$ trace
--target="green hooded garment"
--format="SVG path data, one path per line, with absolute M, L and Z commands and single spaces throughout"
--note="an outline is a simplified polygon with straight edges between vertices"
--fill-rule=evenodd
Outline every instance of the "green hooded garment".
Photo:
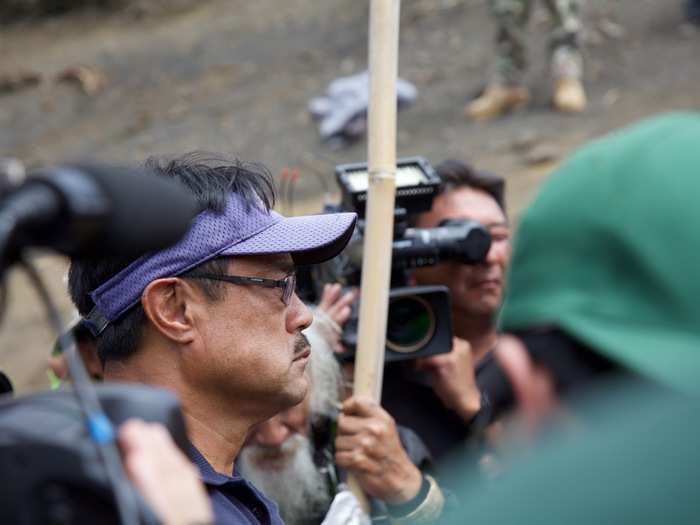
M 499 323 L 504 331 L 549 325 L 555 325 L 612 360 L 659 383 L 687 393 L 700 393 L 700 114 L 674 113 L 646 120 L 588 144 L 566 161 L 545 185 L 522 219 L 516 238 L 506 296 Z
M 697 399 L 671 399 L 634 393 L 610 392 L 607 402 L 597 404 L 596 425 L 572 436 L 552 436 L 518 462 L 510 464 L 498 479 L 486 483 L 470 474 L 468 462 L 461 463 L 462 483 L 454 489 L 460 507 L 447 513 L 440 522 L 449 525 L 664 525 L 695 525 L 700 523 L 700 504 L 697 482 L 700 471 L 700 449 L 696 442 L 700 432 L 699 403 Z

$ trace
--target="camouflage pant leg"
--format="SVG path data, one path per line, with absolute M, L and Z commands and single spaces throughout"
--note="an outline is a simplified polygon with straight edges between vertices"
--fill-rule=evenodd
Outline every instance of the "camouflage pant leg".
M 535 0 L 490 0 L 491 10 L 497 25 L 497 34 L 496 38 L 497 56 L 495 67 L 494 82 L 510 85 L 522 84 L 526 64 L 526 26 Z M 580 18 L 580 7 L 582 0 L 543 0 L 552 17 L 552 28 L 549 41 L 552 73 L 556 77 L 566 76 L 580 78 L 582 74 L 582 59 L 579 48 Z
M 581 23 L 580 16 L 580 7 L 583 0 L 544 0 L 551 15 L 553 27 L 550 34 L 549 45 L 551 56 L 551 70 L 554 78 L 567 77 L 580 78 L 582 74 L 582 59 L 579 40 Z
M 497 26 L 496 42 L 497 54 L 493 81 L 499 83 L 507 85 L 515 85 L 522 84 L 523 76 L 526 66 L 526 51 L 525 34 L 533 0 L 490 0 L 491 11 Z

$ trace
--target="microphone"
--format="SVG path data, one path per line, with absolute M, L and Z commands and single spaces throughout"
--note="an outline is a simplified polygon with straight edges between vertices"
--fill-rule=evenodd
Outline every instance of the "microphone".
M 0 200 L 0 261 L 12 261 L 23 248 L 32 246 L 47 247 L 72 257 L 89 258 L 95 256 L 137 256 L 172 245 L 186 233 L 192 220 L 200 211 L 194 198 L 185 188 L 175 181 L 151 174 L 145 170 L 94 164 L 78 164 L 38 170 L 31 173 L 24 182 Z

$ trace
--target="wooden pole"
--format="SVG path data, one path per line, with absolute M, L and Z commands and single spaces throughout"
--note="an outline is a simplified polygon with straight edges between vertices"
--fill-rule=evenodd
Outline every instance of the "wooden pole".
M 382 383 L 390 281 L 395 197 L 397 102 L 396 93 L 400 0 L 371 0 L 370 9 L 369 49 L 370 97 L 368 112 L 368 159 L 369 181 L 363 256 L 358 338 L 354 375 L 354 394 L 367 396 L 380 401 Z M 350 477 L 349 486 L 365 506 L 367 502 L 355 480 Z
M 368 131 L 368 158 L 369 182 L 363 257 L 357 352 L 355 361 L 354 390 L 355 395 L 365 395 L 379 401 L 381 392 L 389 293 L 393 233 L 396 160 L 396 116 L 397 108 L 396 93 L 398 36 L 399 0 L 372 0 L 370 19 L 370 95 Z

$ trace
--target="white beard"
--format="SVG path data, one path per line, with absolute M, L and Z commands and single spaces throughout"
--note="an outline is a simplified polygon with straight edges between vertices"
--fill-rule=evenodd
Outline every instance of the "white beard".
M 313 448 L 309 438 L 300 434 L 294 434 L 281 445 L 281 451 L 292 454 L 287 463 L 280 468 L 265 470 L 256 464 L 256 457 L 266 450 L 258 445 L 249 445 L 243 448 L 237 460 L 237 464 L 242 475 L 268 497 L 277 503 L 282 517 L 287 525 L 304 525 L 313 523 L 324 516 L 332 501 L 327 480 L 313 461 Z

